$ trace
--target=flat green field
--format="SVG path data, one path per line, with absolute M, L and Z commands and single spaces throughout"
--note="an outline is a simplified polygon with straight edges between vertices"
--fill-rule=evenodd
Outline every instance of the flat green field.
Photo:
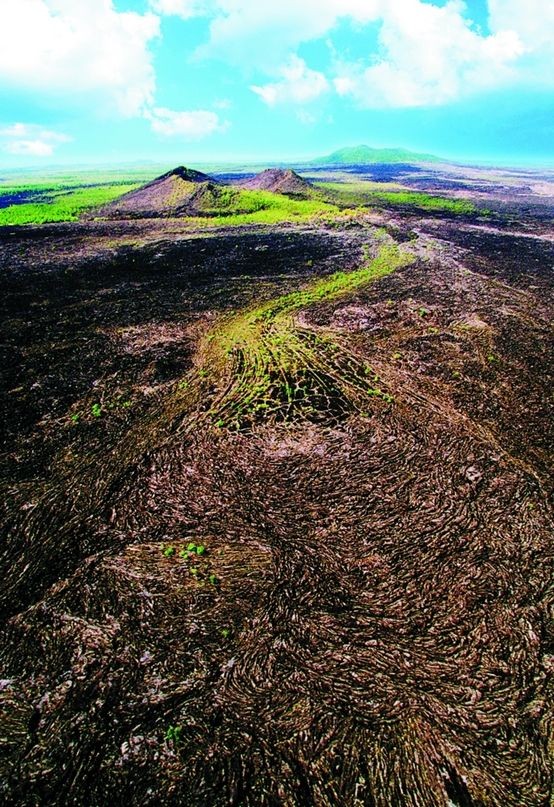
M 318 182 L 316 186 L 334 195 L 344 203 L 352 205 L 368 205 L 401 207 L 433 212 L 442 212 L 460 215 L 474 214 L 481 211 L 469 199 L 454 199 L 406 189 L 395 183 L 387 183 L 388 189 L 384 190 L 375 189 L 378 183 L 352 180 L 341 182 Z
M 0 187 L 0 206 L 3 199 L 19 196 L 24 198 L 28 196 L 37 200 L 11 204 L 0 209 L 0 226 L 11 225 L 41 224 L 51 222 L 76 221 L 85 211 L 112 201 L 122 194 L 132 190 L 139 186 L 135 181 L 131 183 L 121 183 L 89 187 L 66 187 L 42 185 L 4 186 Z

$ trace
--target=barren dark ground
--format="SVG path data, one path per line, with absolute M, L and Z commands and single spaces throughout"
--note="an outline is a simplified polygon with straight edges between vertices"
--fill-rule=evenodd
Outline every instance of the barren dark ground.
M 552 514 L 550 507 L 553 237 L 543 218 L 534 229 L 531 214 L 504 224 L 381 213 L 362 216 L 346 230 L 315 225 L 185 233 L 176 220 L 79 224 L 0 231 L 3 336 L 1 341 L 5 534 L 2 542 L 0 767 L 2 803 L 25 805 L 349 806 L 387 807 L 546 807 L 552 803 L 554 629 Z M 180 388 L 194 365 L 199 341 L 222 316 L 299 288 L 315 277 L 361 266 L 363 249 L 374 244 L 384 223 L 391 237 L 414 252 L 416 262 L 338 300 L 311 306 L 298 315 L 298 326 L 333 338 L 372 367 L 394 402 L 375 398 L 364 412 L 314 420 L 292 413 L 283 422 L 262 419 L 244 431 L 187 426 L 187 409 L 179 410 Z M 194 566 L 179 554 L 192 542 L 207 547 Z

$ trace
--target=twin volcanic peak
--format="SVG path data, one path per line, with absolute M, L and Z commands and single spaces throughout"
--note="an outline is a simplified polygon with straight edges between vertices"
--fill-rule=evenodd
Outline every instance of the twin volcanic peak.
M 299 197 L 307 198 L 314 190 L 310 184 L 292 170 L 286 169 L 268 169 L 249 179 L 227 185 L 206 174 L 183 166 L 179 166 L 137 189 L 123 195 L 109 204 L 96 211 L 96 215 L 109 218 L 150 218 L 180 216 L 203 216 L 220 215 L 228 212 L 231 198 L 235 196 L 239 207 L 241 190 L 262 190 Z

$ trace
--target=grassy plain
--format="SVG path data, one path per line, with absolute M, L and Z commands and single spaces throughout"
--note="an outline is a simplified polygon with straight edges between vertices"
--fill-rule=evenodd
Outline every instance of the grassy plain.
M 123 194 L 139 186 L 135 183 L 88 187 L 67 188 L 56 186 L 39 186 L 35 185 L 21 186 L 15 188 L 7 186 L 0 189 L 0 203 L 3 196 L 34 193 L 39 192 L 38 200 L 16 204 L 12 204 L 0 210 L 0 226 L 7 226 L 77 221 L 84 213 L 100 205 L 107 204 Z
M 215 198 L 207 201 L 199 216 L 182 217 L 202 227 L 260 224 L 273 225 L 288 221 L 300 222 L 322 217 L 336 216 L 341 209 L 364 207 L 388 208 L 455 215 L 474 215 L 482 211 L 469 199 L 452 198 L 408 189 L 397 183 L 378 183 L 347 177 L 341 181 L 318 181 L 312 198 L 302 199 L 261 190 L 248 190 L 230 186 L 221 185 Z M 142 171 L 85 173 L 79 174 L 55 174 L 50 178 L 39 180 L 14 176 L 11 181 L 0 180 L 0 226 L 35 225 L 47 223 L 79 221 L 84 215 L 95 217 L 95 210 L 99 209 L 152 178 L 151 169 Z
M 381 207 L 389 206 L 430 212 L 447 213 L 458 215 L 469 215 L 481 212 L 475 204 L 467 199 L 454 199 L 424 192 L 407 189 L 397 184 L 390 189 L 384 190 L 376 189 L 376 183 L 352 180 L 341 182 L 323 182 L 317 183 L 318 187 L 335 195 L 337 200 L 353 205 L 373 205 Z

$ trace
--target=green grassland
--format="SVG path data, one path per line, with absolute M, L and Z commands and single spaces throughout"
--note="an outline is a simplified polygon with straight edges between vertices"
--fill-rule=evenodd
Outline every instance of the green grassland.
M 86 187 L 72 188 L 44 185 L 10 186 L 1 186 L 0 191 L 0 197 L 5 194 L 9 195 L 39 190 L 41 193 L 40 200 L 18 204 L 12 204 L 0 210 L 0 226 L 12 225 L 40 224 L 54 222 L 77 221 L 83 213 L 95 207 L 112 201 L 121 195 L 138 187 L 136 183 L 119 183 L 94 187 Z
M 391 206 L 430 212 L 441 212 L 459 215 L 466 215 L 487 212 L 480 209 L 468 199 L 454 199 L 433 195 L 423 192 L 405 189 L 397 185 L 387 190 L 375 190 L 375 183 L 354 180 L 342 182 L 320 182 L 316 183 L 319 188 L 330 193 L 330 197 L 338 203 L 347 204 L 354 206 L 360 205 Z
M 467 215 L 488 212 L 479 209 L 468 199 L 454 199 L 406 189 L 392 182 L 381 189 L 377 183 L 354 180 L 318 182 L 311 198 L 305 199 L 259 190 L 249 190 L 226 186 L 213 186 L 197 203 L 198 214 L 183 218 L 189 223 L 203 228 L 218 226 L 235 226 L 251 224 L 273 224 L 308 221 L 314 218 L 327 218 L 350 214 L 348 208 L 369 207 L 390 207 L 416 211 L 444 213 L 454 215 Z M 94 184 L 85 184 L 76 176 L 58 176 L 54 179 L 29 182 L 0 183 L 0 198 L 29 194 L 30 199 L 0 208 L 0 226 L 33 225 L 55 222 L 76 221 L 85 213 L 95 216 L 94 211 L 115 200 L 120 196 L 141 186 L 142 182 L 138 176 L 126 177 L 114 174 L 110 182 L 104 174 L 87 176 L 88 180 L 97 179 Z
M 317 216 L 339 214 L 339 207 L 319 199 L 296 199 L 266 191 L 244 190 L 226 186 L 217 186 L 211 191 L 206 193 L 199 204 L 199 216 L 184 217 L 184 221 L 193 222 L 201 226 L 231 226 L 245 224 L 274 224 L 286 221 L 305 221 Z M 32 193 L 37 195 L 33 201 L 12 204 L 0 210 L 0 226 L 31 225 L 78 220 L 85 212 L 94 216 L 94 210 L 113 201 L 122 195 L 139 187 L 141 183 L 120 180 L 116 183 L 85 187 L 81 186 L 73 187 L 62 184 L 52 184 L 41 182 L 13 185 L 0 185 L 0 199 L 5 195 Z
M 4 193 L 7 188 L 17 187 L 27 189 L 56 188 L 63 189 L 105 185 L 110 185 L 148 182 L 171 168 L 173 166 L 155 163 L 142 166 L 135 166 L 91 168 L 45 168 L 13 170 L 0 172 L 0 194 Z
M 339 214 L 339 209 L 336 205 L 317 199 L 296 199 L 280 194 L 258 190 L 239 190 L 230 187 L 218 189 L 217 198 L 212 208 L 207 204 L 202 206 L 201 215 L 206 217 L 203 221 L 191 216 L 187 220 L 207 226 L 232 226 L 246 224 L 274 224 L 286 221 L 305 221 L 315 217 Z

